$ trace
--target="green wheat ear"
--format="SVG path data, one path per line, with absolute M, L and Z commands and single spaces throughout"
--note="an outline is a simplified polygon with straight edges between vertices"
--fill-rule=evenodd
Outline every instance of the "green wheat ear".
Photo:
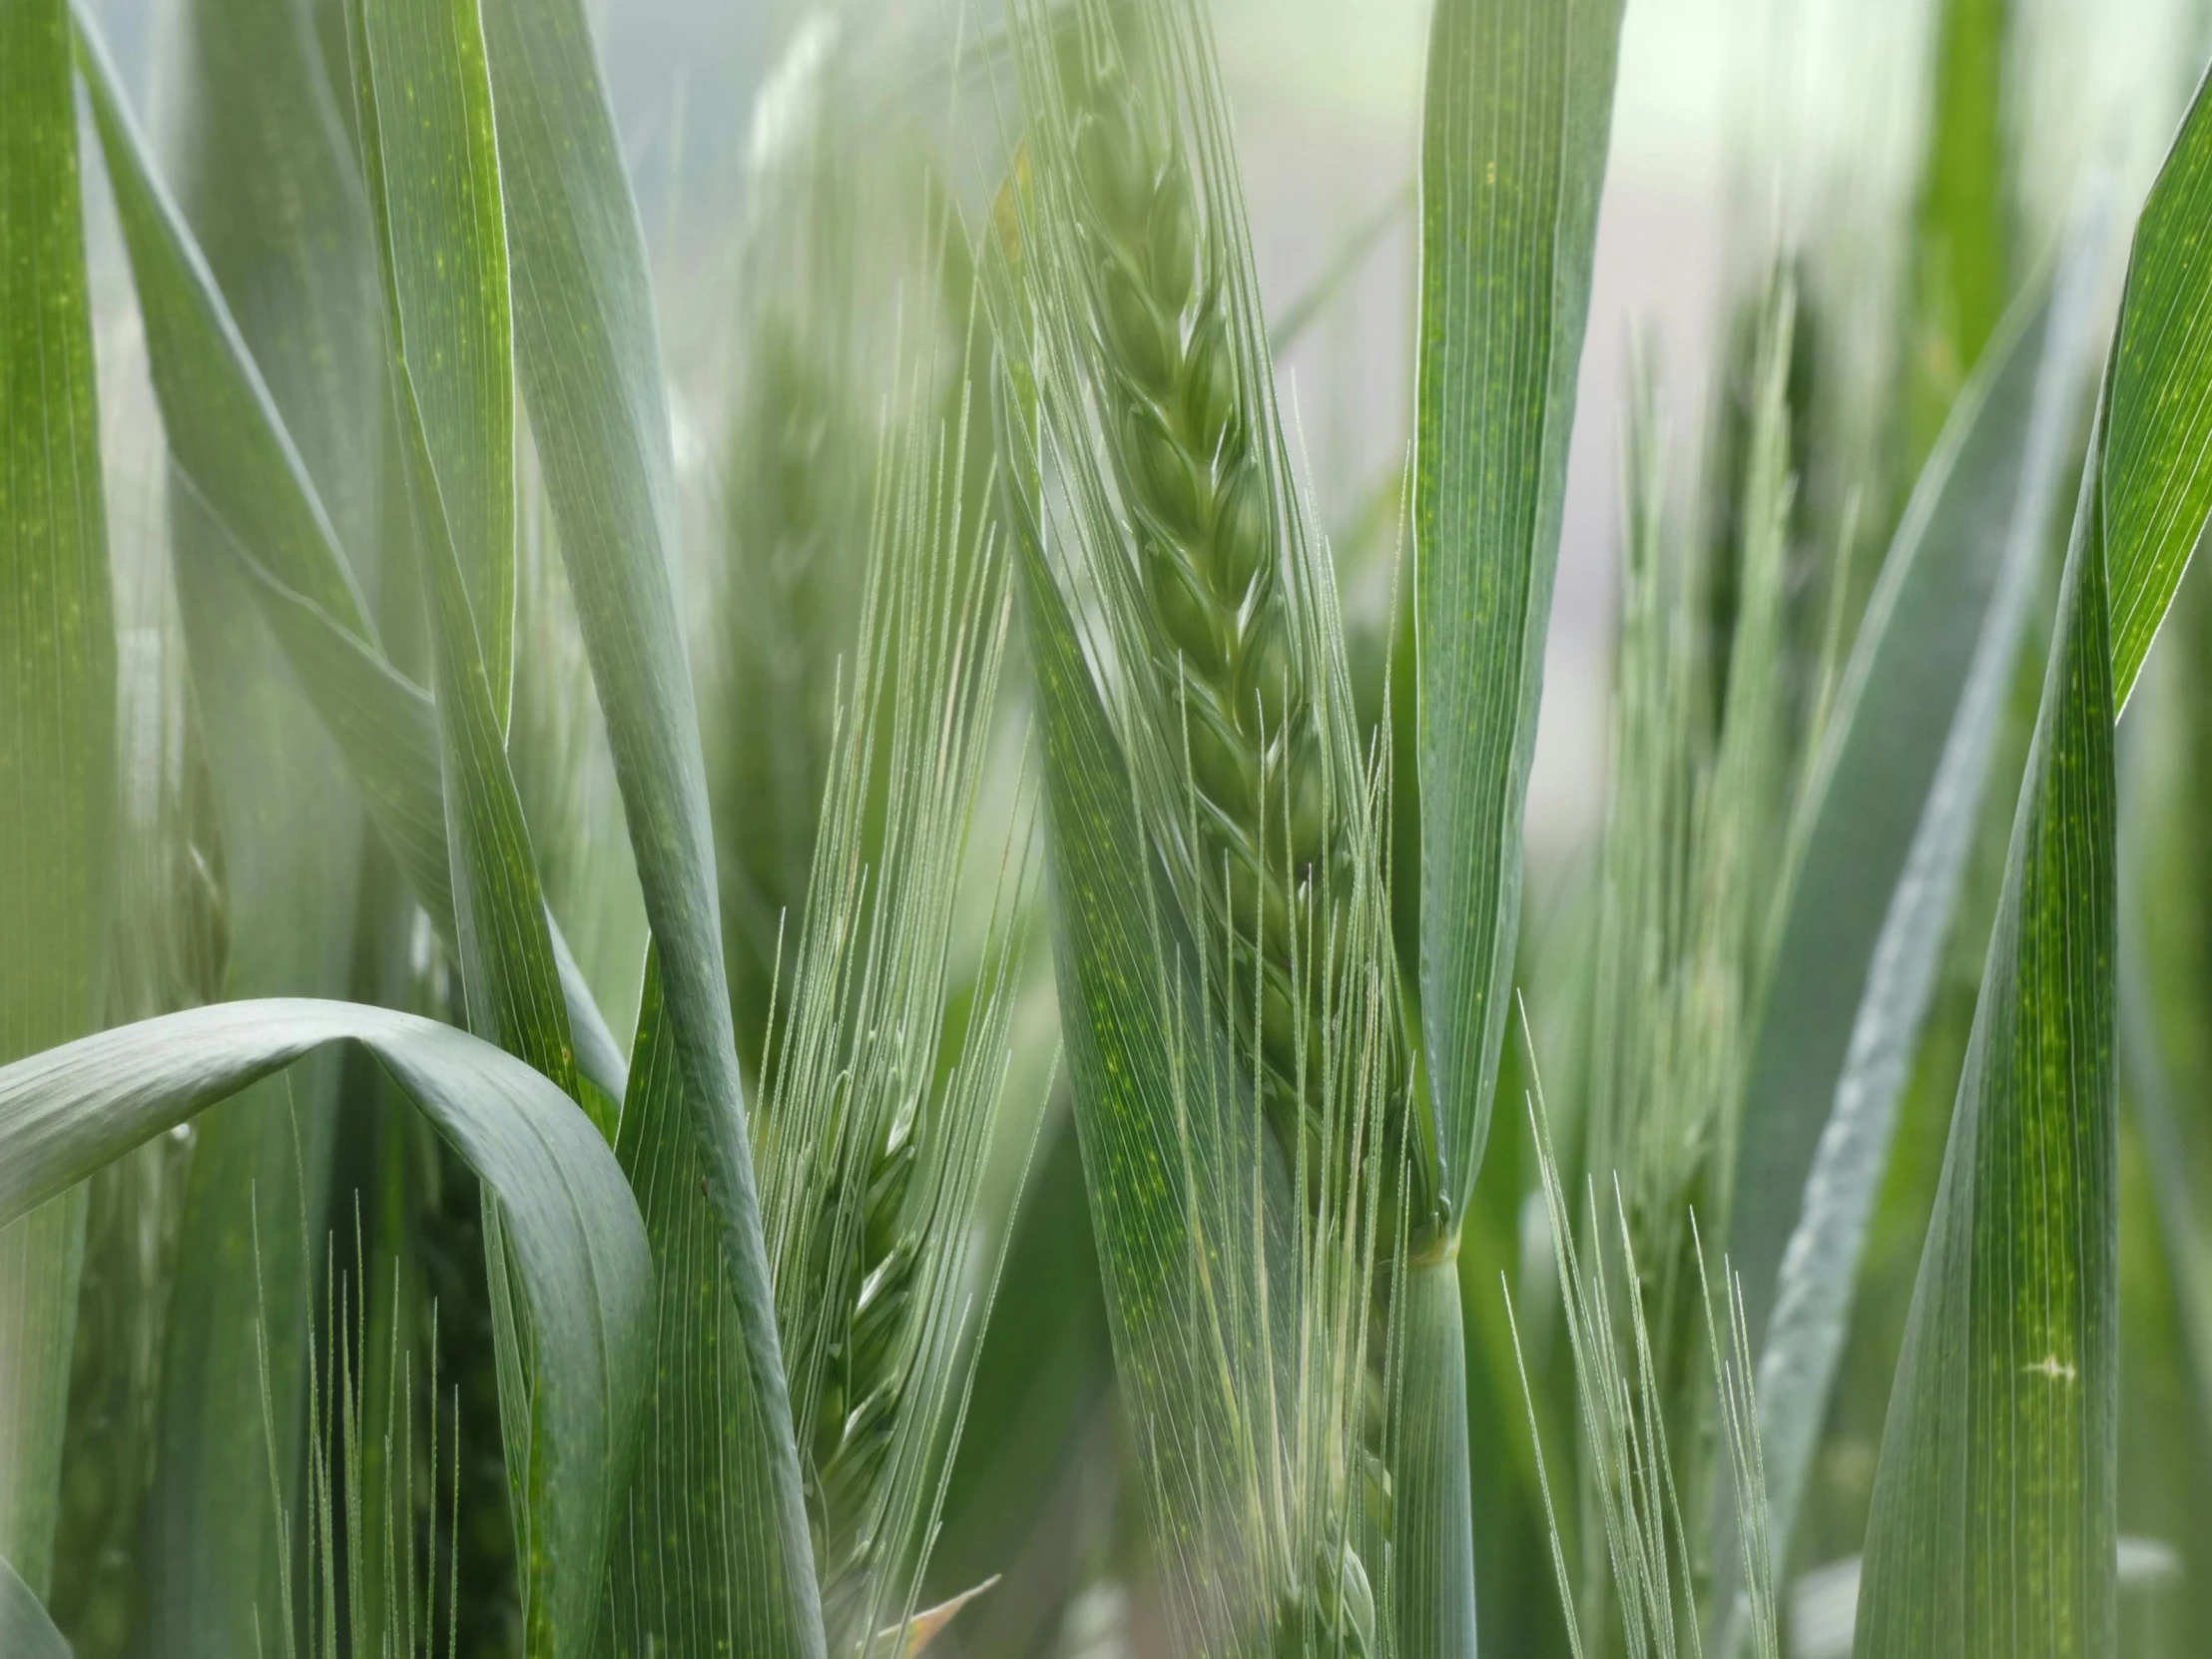
M 1074 129 L 1076 233 L 1084 248 L 1089 318 L 1101 359 L 1105 446 L 1129 518 L 1144 606 L 1149 701 L 1156 729 L 1177 733 L 1195 802 L 1186 876 L 1207 905 L 1214 937 L 1230 940 L 1244 986 L 1223 986 L 1230 1013 L 1263 1066 L 1271 1122 L 1294 1159 L 1303 1135 L 1316 1162 L 1326 1131 L 1318 1089 L 1325 976 L 1299 968 L 1300 947 L 1316 955 L 1319 930 L 1305 924 L 1343 846 L 1343 825 L 1331 799 L 1314 702 L 1291 632 L 1273 482 L 1247 409 L 1252 401 L 1216 247 L 1174 132 L 1118 51 L 1105 50 L 1084 65 Z
M 1057 571 L 1127 765 L 1136 811 L 1178 914 L 1152 936 L 1164 986 L 1182 971 L 1170 959 L 1191 946 L 1211 1025 L 1250 1074 L 1221 1084 L 1282 1151 L 1284 1205 L 1253 1195 L 1291 1252 L 1271 1268 L 1265 1243 L 1240 1250 L 1228 1299 L 1294 1310 L 1296 1359 L 1243 1350 L 1202 1305 L 1195 1341 L 1220 1341 L 1239 1418 L 1279 1424 L 1292 1445 L 1256 1454 L 1241 1502 L 1266 1511 L 1265 1605 L 1240 1607 L 1236 1651 L 1378 1653 L 1386 1628 L 1394 1285 L 1410 1231 L 1422 1243 L 1431 1206 L 1416 1187 L 1376 823 L 1380 784 L 1359 761 L 1333 588 L 1296 496 L 1277 415 L 1234 169 L 1203 21 L 1186 6 L 1087 4 L 1062 16 L 1026 15 L 1018 31 L 1028 135 L 999 211 L 1008 520 L 1033 569 Z M 1155 1492 L 1155 1524 L 1175 1528 L 1188 1494 Z M 1186 1175 L 1180 1202 L 1210 1217 L 1206 1174 Z M 1168 1095 L 1187 1085 L 1220 1110 L 1215 1082 L 1167 1079 Z M 1148 1131 L 1188 1144 L 1185 1126 L 1163 1122 Z M 1163 1396 L 1136 1408 L 1157 1413 L 1191 1404 Z M 1255 1228 L 1258 1216 L 1191 1224 Z

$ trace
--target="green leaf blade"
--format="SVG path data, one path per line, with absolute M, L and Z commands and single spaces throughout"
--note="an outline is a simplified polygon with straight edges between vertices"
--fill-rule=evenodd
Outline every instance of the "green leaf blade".
M 1420 330 L 1413 507 L 1421 839 L 1421 991 L 1439 1182 L 1455 1217 L 1463 1209 L 1479 1165 L 1500 1049 L 1519 913 L 1521 816 L 1531 761 L 1576 382 L 1588 302 L 1598 198 L 1607 148 L 1621 6 L 1614 0 L 1532 8 L 1489 0 L 1444 0 L 1436 8 L 1429 50 L 1422 167 Z
M 2089 243 L 2082 241 L 2049 300 L 2030 294 L 2000 329 L 1958 403 L 1889 559 L 1833 723 L 1788 921 L 1770 983 L 1750 1092 L 1731 1245 L 1749 1339 L 1761 1345 L 1758 1398 L 1771 1548 L 1785 1556 L 1838 1369 L 1877 1197 L 1886 1179 L 1898 1116 L 1977 826 L 2036 588 L 2045 531 L 2084 377 L 2078 338 L 2088 298 Z M 1733 1551 L 1725 1551 L 1716 1617 L 1739 1620 Z M 1890 894 L 1871 929 L 1867 895 Z M 1915 810 L 1909 832 L 1891 811 L 1899 801 Z
M 2116 1643 L 2117 1282 L 2116 1106 L 2112 1062 L 2116 873 L 2113 706 L 2103 561 L 2091 491 L 2085 490 L 1986 971 L 1883 1442 L 1867 1541 L 1855 1652 L 1863 1659 L 2105 1655 Z
M 94 22 L 78 10 L 79 55 L 121 219 L 146 327 L 154 379 L 195 538 L 186 548 L 187 599 L 196 580 L 258 607 L 419 898 L 446 939 L 456 936 L 436 711 L 423 690 L 392 668 L 378 644 L 322 498 L 192 234 L 154 168 Z M 624 1056 L 556 928 L 551 941 L 579 1066 L 613 1100 L 623 1093 Z M 234 631 L 251 617 L 225 620 Z
M 1976 663 L 1977 641 L 1998 633 L 2017 643 L 2026 581 L 2048 520 L 2066 430 L 2079 399 L 2079 272 L 2059 316 L 2043 293 L 2021 300 L 1991 343 L 1982 366 L 1961 394 L 1896 535 L 1845 674 L 1799 817 L 1791 891 L 1775 949 L 1748 1078 L 1729 1255 L 1742 1283 L 1752 1340 L 1763 1343 L 1786 1251 L 1847 1062 L 1862 1003 L 1875 994 L 1874 967 L 1889 920 L 1887 898 L 1904 879 L 1949 753 L 1958 713 L 2001 665 Z M 1942 938 L 1952 880 L 1923 890 L 1916 901 L 1917 961 L 1932 959 Z M 1950 819 L 1971 818 L 1978 784 L 1951 803 Z M 1983 709 L 1974 748 L 1984 756 L 1996 730 Z M 1918 1015 L 1894 1026 L 1909 1051 Z
M 93 1028 L 104 991 L 102 937 L 112 899 L 116 644 L 109 576 L 66 6 L 51 0 L 29 0 L 0 9 L 0 1059 L 13 1058 Z M 84 1226 L 83 1195 L 69 1195 L 0 1233 L 0 1557 L 14 1561 L 33 1594 L 49 1586 Z
M 490 87 L 474 5 L 361 0 L 352 12 L 358 120 L 383 273 L 394 424 L 429 616 L 453 926 L 470 1026 L 577 1096 L 574 1055 L 541 881 L 505 745 L 514 582 L 512 373 L 505 243 L 491 130 Z
M 704 1171 L 688 1112 L 656 954 L 650 958 L 616 1153 L 639 1201 L 657 1268 L 653 1380 L 636 1465 L 616 1535 L 602 1617 L 601 1651 L 611 1659 L 658 1654 L 726 1651 L 779 1659 L 805 1651 L 784 1612 L 795 1592 L 777 1579 L 787 1562 L 775 1536 L 774 1473 L 749 1369 L 742 1362 L 743 1340 L 716 1214 L 704 1191 Z
M 2212 399 L 2204 394 L 2212 375 L 2212 310 L 2202 299 L 2212 280 L 2212 246 L 2203 233 L 2212 211 L 2212 118 L 2207 83 L 2201 83 L 2139 217 L 2110 378 L 2101 507 L 2111 586 L 2113 680 L 2117 706 L 2124 708 L 2212 509 Z
M 639 226 L 585 15 L 575 0 L 545 6 L 495 0 L 484 10 L 512 264 L 517 359 L 608 734 L 711 1198 L 720 1217 L 753 1384 L 762 1402 L 783 1561 L 777 1578 L 793 1599 L 784 1613 L 809 1656 L 823 1652 L 822 1620 L 760 1212 L 720 939 L 714 848 L 696 712 L 673 582 L 678 531 L 669 414 Z
M 470 0 L 355 0 L 356 100 L 371 202 L 384 255 L 387 307 L 393 317 L 399 353 L 410 365 L 428 452 L 433 457 L 451 548 L 461 568 L 499 727 L 504 732 L 511 692 L 515 585 L 515 418 L 508 261 L 488 69 L 478 9 Z

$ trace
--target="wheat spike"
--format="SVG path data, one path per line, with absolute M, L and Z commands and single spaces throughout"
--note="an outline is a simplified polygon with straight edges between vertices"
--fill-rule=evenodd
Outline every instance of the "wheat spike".
M 1271 1120 L 1293 1158 L 1302 1132 L 1314 1158 L 1325 1135 L 1318 1081 L 1326 976 L 1311 966 L 1325 953 L 1328 929 L 1311 924 L 1317 895 L 1342 891 L 1329 866 L 1343 854 L 1343 827 L 1330 792 L 1314 698 L 1292 636 L 1274 491 L 1225 294 L 1220 262 L 1174 130 L 1117 53 L 1107 51 L 1088 62 L 1074 126 L 1077 232 L 1086 253 L 1090 326 L 1103 364 L 1105 445 L 1129 518 L 1147 625 L 1149 701 L 1156 728 L 1177 733 L 1195 803 L 1190 843 L 1180 848 L 1190 888 L 1204 895 L 1213 936 L 1230 941 L 1237 972 L 1221 986 L 1231 1017 L 1262 1067 Z

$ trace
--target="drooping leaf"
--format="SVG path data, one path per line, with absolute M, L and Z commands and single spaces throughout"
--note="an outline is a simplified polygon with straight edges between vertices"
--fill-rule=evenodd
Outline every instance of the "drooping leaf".
M 1519 924 L 1522 811 L 1529 777 L 1602 175 L 1605 170 L 1621 7 L 1616 0 L 1529 7 L 1498 0 L 1445 0 L 1436 7 L 1429 53 L 1423 154 L 1420 336 L 1413 491 L 1421 896 L 1420 977 L 1436 1182 L 1454 1216 L 1472 1190 L 1489 1116 Z
M 106 541 L 66 7 L 57 0 L 12 0 L 0 8 L 0 1060 L 78 1036 L 96 1024 L 104 985 L 102 946 L 113 890 L 116 648 Z M 69 1194 L 0 1232 L 0 1551 L 39 1594 L 49 1588 L 85 1213 L 83 1194 Z
M 155 171 L 95 26 L 79 8 L 79 54 L 117 201 L 146 327 L 153 376 L 198 543 L 185 568 L 228 567 L 207 581 L 226 584 L 239 612 L 258 607 L 419 898 L 447 939 L 454 938 L 454 900 L 447 859 L 439 739 L 431 700 L 385 659 L 342 544 L 254 352 L 250 351 L 195 240 Z M 613 1099 L 621 1098 L 623 1057 L 556 926 L 550 937 L 581 1069 Z M 263 661 L 261 680 L 281 684 L 283 669 Z
M 612 1518 L 623 1488 L 643 1388 L 652 1265 L 644 1228 L 614 1155 L 576 1104 L 540 1074 L 486 1043 L 432 1020 L 358 1005 L 298 998 L 224 1003 L 116 1028 L 0 1068 L 0 1221 L 11 1220 L 147 1139 L 322 1048 L 348 1040 L 370 1052 L 497 1198 L 514 1291 L 526 1312 L 534 1385 L 527 1402 L 528 1468 L 522 1496 L 529 1548 L 527 1650 L 533 1659 L 588 1655 Z
M 822 1624 L 720 943 L 716 869 L 697 720 L 674 581 L 678 532 L 669 409 L 640 229 L 584 9 L 576 0 L 493 0 L 483 8 L 512 271 L 517 364 L 607 729 L 705 1176 L 720 1221 L 753 1385 L 762 1404 L 781 1563 L 775 1579 L 794 1598 L 783 1614 L 808 1656 L 823 1652 Z
M 1860 1589 L 1855 1652 L 1863 1659 L 2106 1655 L 2116 1644 L 2117 1234 L 2116 1117 L 2112 1066 L 2115 875 L 2112 663 L 2108 652 L 2104 554 L 2093 455 L 2061 587 L 2057 625 L 1974 1023 L 1882 1443 Z
M 1985 793 L 2033 597 L 2054 494 L 2081 388 L 2080 322 L 2087 297 L 2087 261 L 2076 256 L 2052 299 L 2024 298 L 1961 397 L 1883 573 L 1833 724 L 1781 952 L 1769 989 L 1746 1126 L 1733 1243 L 1749 1331 L 1763 1341 L 1758 1395 L 1773 1548 L 1785 1556 L 1843 1344 L 1872 1214 Z M 1798 1165 L 1777 1156 L 1809 1128 L 1819 1137 Z M 1869 894 L 1887 893 L 1878 931 L 1868 928 Z M 1723 1585 L 1716 1611 L 1732 1617 L 1733 1587 Z M 1907 830 L 1896 803 L 1917 807 Z

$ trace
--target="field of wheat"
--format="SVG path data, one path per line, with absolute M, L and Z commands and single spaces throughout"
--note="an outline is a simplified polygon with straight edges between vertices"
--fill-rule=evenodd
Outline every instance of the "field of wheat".
M 2188 573 L 2212 511 L 2212 21 L 2196 0 L 0 0 L 0 1659 L 2187 1659 L 2212 1619 L 2212 572 Z

